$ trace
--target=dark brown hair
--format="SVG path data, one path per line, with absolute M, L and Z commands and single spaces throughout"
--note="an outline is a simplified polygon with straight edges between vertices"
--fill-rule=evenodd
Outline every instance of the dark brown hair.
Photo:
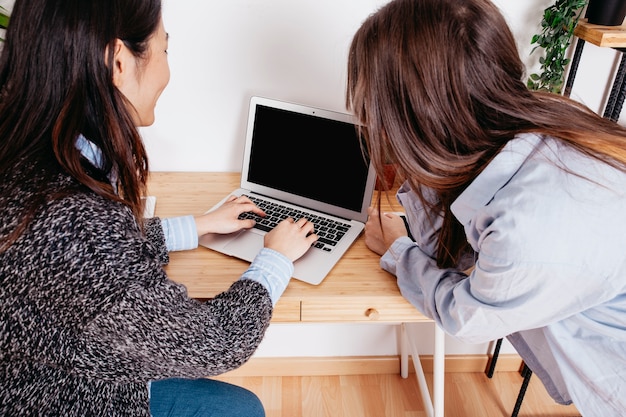
M 429 208 L 443 217 L 444 223 L 440 232 L 437 258 L 439 267 L 455 266 L 463 252 L 469 250 L 463 229 L 450 211 L 451 204 L 509 140 L 519 133 L 532 132 L 556 137 L 582 152 L 622 169 L 626 161 L 626 130 L 574 101 L 559 95 L 528 91 L 523 80 L 525 68 L 519 57 L 515 41 L 503 17 L 495 5 L 487 0 L 393 0 L 367 19 L 355 35 L 350 48 L 348 67 L 347 105 L 362 123 L 367 150 L 379 175 L 386 159 L 390 159 L 426 205 L 422 187 L 433 188 L 440 200 Z
M 43 175 L 39 188 L 62 172 L 70 175 L 82 185 L 107 198 L 123 202 L 139 217 L 142 206 L 141 196 L 145 188 L 148 170 L 147 155 L 137 129 L 133 122 L 131 104 L 113 84 L 113 45 L 120 38 L 138 59 L 145 58 L 149 38 L 156 32 L 161 16 L 161 0 L 16 0 L 0 58 L 0 182 L 18 163 L 34 167 L 31 172 Z M 76 140 L 81 133 L 102 150 L 102 170 L 93 170 L 76 148 Z M 34 194 L 35 198 L 24 203 L 23 219 L 9 241 L 17 237 L 45 200 L 55 197 Z M 108 176 L 114 169 L 117 175 L 117 194 L 109 181 Z M 33 178 L 23 178 L 27 185 Z

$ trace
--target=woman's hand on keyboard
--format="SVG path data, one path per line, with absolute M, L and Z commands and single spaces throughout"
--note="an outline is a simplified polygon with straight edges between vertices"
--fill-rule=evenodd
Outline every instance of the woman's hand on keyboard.
M 303 218 L 296 221 L 291 218 L 287 218 L 279 223 L 274 229 L 266 234 L 264 238 L 264 246 L 274 250 L 284 255 L 292 261 L 294 261 L 304 255 L 311 246 L 317 240 L 317 236 L 314 232 L 314 224 Z
M 220 207 L 210 212 L 195 217 L 196 224 L 199 236 L 210 233 L 226 234 L 254 227 L 255 221 L 250 219 L 246 219 L 242 220 L 238 219 L 239 215 L 245 212 L 252 212 L 264 218 L 265 213 L 259 208 L 248 198 L 244 196 L 237 197 L 231 195 Z

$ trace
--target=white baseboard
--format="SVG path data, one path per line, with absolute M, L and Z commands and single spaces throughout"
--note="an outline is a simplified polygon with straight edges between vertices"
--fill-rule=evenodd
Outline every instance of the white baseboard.
M 341 357 L 298 357 L 276 358 L 253 358 L 239 368 L 222 375 L 235 377 L 244 376 L 305 376 L 338 375 L 383 374 L 400 373 L 400 361 L 399 356 L 369 356 Z M 447 355 L 445 362 L 445 372 L 485 372 L 489 362 L 489 355 Z M 518 371 L 522 364 L 521 358 L 516 354 L 500 354 L 494 371 Z M 432 355 L 422 355 L 421 360 L 423 369 L 427 373 L 432 373 L 433 365 Z M 415 369 L 411 363 L 408 369 Z

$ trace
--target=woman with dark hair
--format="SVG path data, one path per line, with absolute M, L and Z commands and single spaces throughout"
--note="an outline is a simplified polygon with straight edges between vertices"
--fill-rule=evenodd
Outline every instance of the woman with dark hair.
M 364 236 L 369 248 L 382 256 L 380 266 L 396 276 L 399 287 L 408 300 L 450 334 L 469 343 L 486 342 L 507 336 L 532 371 L 539 376 L 554 399 L 563 405 L 573 402 L 584 416 L 622 416 L 626 410 L 626 134 L 626 130 L 566 97 L 528 90 L 523 82 L 524 70 L 512 35 L 500 11 L 487 0 L 393 0 L 367 19 L 354 37 L 349 53 L 347 104 L 362 123 L 367 149 L 379 174 L 386 159 L 393 161 L 405 181 L 396 196 L 406 210 L 412 241 L 399 217 L 372 207 Z
M 168 37 L 162 22 L 160 0 L 16 0 L 0 62 L 0 415 L 119 416 L 264 416 L 263 408 L 255 394 L 238 387 L 204 378 L 236 368 L 248 360 L 262 340 L 275 304 L 292 276 L 293 264 L 316 240 L 312 225 L 303 219 L 283 222 L 265 237 L 265 246 L 246 272 L 228 290 L 203 304 L 188 297 L 185 288 L 170 281 L 161 266 L 168 261 L 168 251 L 197 247 L 198 236 L 208 233 L 227 233 L 254 226 L 251 220 L 238 220 L 238 215 L 249 210 L 264 215 L 248 198 L 233 198 L 211 214 L 170 219 L 142 219 L 142 200 L 149 171 L 147 157 L 137 127 L 153 124 L 156 101 L 170 79 L 167 58 Z

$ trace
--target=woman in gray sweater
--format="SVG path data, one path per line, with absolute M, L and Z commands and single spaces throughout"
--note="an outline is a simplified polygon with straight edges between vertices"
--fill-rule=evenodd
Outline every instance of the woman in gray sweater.
M 251 392 L 202 377 L 219 374 L 242 365 L 257 348 L 269 323 L 274 305 L 292 276 L 294 260 L 301 256 L 316 239 L 312 225 L 304 219 L 285 221 L 265 237 L 265 245 L 246 273 L 227 290 L 204 304 L 189 298 L 184 287 L 169 280 L 161 266 L 167 262 L 168 243 L 160 219 L 141 220 L 142 199 L 149 170 L 146 153 L 136 127 L 153 124 L 156 101 L 169 80 L 167 60 L 167 34 L 162 24 L 160 0 L 16 0 L 0 62 L 0 416 L 263 416 L 265 411 Z M 198 234 L 227 233 L 253 225 L 236 219 L 244 211 L 263 213 L 245 198 L 233 199 L 214 213 L 190 219 Z

